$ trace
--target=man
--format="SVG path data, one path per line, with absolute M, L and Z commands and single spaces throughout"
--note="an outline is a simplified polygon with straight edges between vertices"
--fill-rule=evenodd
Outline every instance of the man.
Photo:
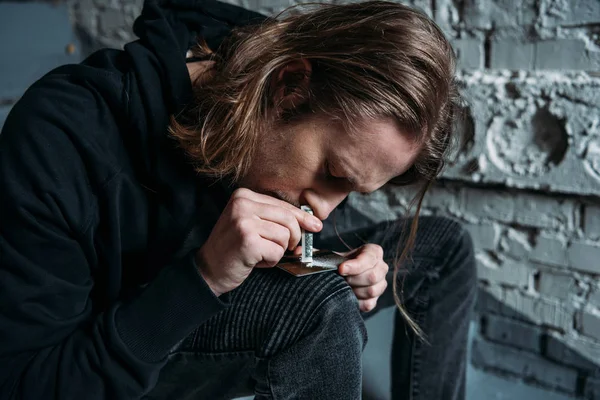
M 450 141 L 453 99 L 453 54 L 442 34 L 427 17 L 394 3 L 374 2 L 325 8 L 278 22 L 229 4 L 212 1 L 173 0 L 147 3 L 134 28 L 140 39 L 121 50 L 101 50 L 80 64 L 57 68 L 32 85 L 8 116 L 0 138 L 0 337 L 0 391 L 2 398 L 45 399 L 225 398 L 251 391 L 259 398 L 347 399 L 361 398 L 361 352 L 367 339 L 360 311 L 373 311 L 382 293 L 389 305 L 388 267 L 397 247 L 411 247 L 400 239 L 398 226 L 377 226 L 345 236 L 346 243 L 358 248 L 336 272 L 296 278 L 274 267 L 287 250 L 296 251 L 302 229 L 319 232 L 334 209 L 353 191 L 372 192 L 389 181 L 429 182 L 434 178 Z M 424 219 L 416 237 L 412 263 L 402 263 L 400 274 L 403 319 L 397 321 L 393 362 L 394 398 L 463 398 L 466 336 L 475 287 L 473 260 L 469 236 L 454 222 L 444 219 Z M 199 55 L 203 46 L 192 46 L 199 34 L 215 51 L 210 60 L 184 62 L 188 51 Z M 413 320 L 423 331 L 430 346 L 403 327 Z M 322 238 L 315 247 L 335 249 L 337 240 Z M 313 207 L 314 217 L 297 208 L 303 203 Z

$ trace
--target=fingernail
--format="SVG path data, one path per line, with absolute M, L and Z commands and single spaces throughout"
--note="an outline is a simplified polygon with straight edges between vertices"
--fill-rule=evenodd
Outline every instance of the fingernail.
M 346 270 L 351 269 L 352 269 L 352 265 L 346 264 L 344 264 L 343 269 L 343 271 L 342 276 L 346 276 L 348 275 L 348 271 Z

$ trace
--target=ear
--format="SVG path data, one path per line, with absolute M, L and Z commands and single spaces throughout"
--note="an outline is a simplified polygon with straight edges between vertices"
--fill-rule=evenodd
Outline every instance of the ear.
M 274 76 L 273 82 L 274 92 L 274 104 L 281 109 L 291 109 L 305 102 L 307 97 L 312 69 L 311 63 L 306 59 L 297 59 L 283 66 Z

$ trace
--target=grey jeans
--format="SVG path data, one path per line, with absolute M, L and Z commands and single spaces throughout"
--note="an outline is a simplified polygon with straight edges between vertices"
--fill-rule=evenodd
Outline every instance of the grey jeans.
M 278 269 L 256 269 L 242 285 L 231 293 L 232 306 L 205 323 L 173 350 L 154 388 L 145 399 L 225 399 L 254 394 L 256 399 L 361 399 L 361 355 L 367 340 L 364 320 L 379 310 L 394 305 L 391 289 L 392 271 L 387 275 L 390 285 L 373 312 L 360 314 L 355 296 L 343 278 L 335 273 L 325 273 L 296 278 Z M 467 337 L 476 291 L 476 276 L 472 242 L 467 232 L 454 220 L 438 217 L 421 217 L 416 244 L 411 261 L 406 263 L 398 277 L 404 304 L 426 335 L 427 343 L 415 337 L 401 317 L 395 317 L 394 336 L 391 361 L 392 379 L 391 393 L 393 399 L 464 399 Z M 372 226 L 342 234 L 341 238 L 350 246 L 357 247 L 366 242 L 381 244 L 387 261 L 391 267 L 400 237 L 401 220 Z M 336 250 L 344 249 L 338 236 L 315 237 L 315 247 Z

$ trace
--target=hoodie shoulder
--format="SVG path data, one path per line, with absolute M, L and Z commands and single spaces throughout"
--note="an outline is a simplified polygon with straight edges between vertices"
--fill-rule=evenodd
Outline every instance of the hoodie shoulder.
M 2 150 L 44 145 L 38 148 L 40 158 L 52 166 L 66 165 L 66 160 L 80 160 L 86 164 L 95 166 L 97 180 L 108 179 L 108 175 L 119 168 L 117 160 L 120 143 L 120 126 L 127 109 L 126 96 L 123 91 L 122 75 L 118 69 L 103 68 L 85 63 L 61 66 L 51 71 L 32 84 L 15 104 L 8 115 L 0 136 L 0 146 Z M 43 185 L 43 179 L 38 182 Z

